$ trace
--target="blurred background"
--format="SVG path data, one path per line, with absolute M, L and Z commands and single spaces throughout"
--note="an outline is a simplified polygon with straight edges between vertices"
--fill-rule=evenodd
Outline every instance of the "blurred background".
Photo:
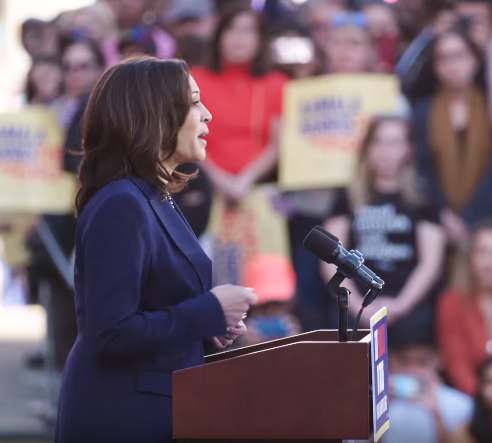
M 335 271 L 304 248 L 302 242 L 313 226 L 321 225 L 340 238 L 347 249 L 360 249 L 368 266 L 387 282 L 383 293 L 365 312 L 360 326 L 367 329 L 370 317 L 384 306 L 388 309 L 390 361 L 390 430 L 382 440 L 386 442 L 492 443 L 492 0 L 97 0 L 0 0 L 0 442 L 52 442 L 63 366 L 77 335 L 73 297 L 74 207 L 83 117 L 88 97 L 105 69 L 131 56 L 186 59 L 201 90 L 201 99 L 212 114 L 206 161 L 201 165 L 182 165 L 183 171 L 200 171 L 185 190 L 174 196 L 214 265 L 214 284 L 242 284 L 256 289 L 261 301 L 248 315 L 248 334 L 233 346 L 245 346 L 312 330 L 338 328 L 336 299 L 324 287 Z M 364 288 L 348 282 L 352 294 L 351 323 L 361 305 Z

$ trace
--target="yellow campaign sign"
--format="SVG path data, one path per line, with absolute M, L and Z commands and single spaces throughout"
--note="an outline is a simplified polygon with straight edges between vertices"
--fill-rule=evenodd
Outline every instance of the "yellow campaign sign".
M 27 264 L 30 258 L 30 254 L 26 247 L 26 238 L 29 232 L 36 226 L 38 217 L 34 214 L 10 214 L 0 213 L 0 258 L 3 250 L 5 263 L 13 267 L 18 267 Z
M 59 214 L 72 212 L 77 184 L 75 176 L 64 171 L 63 164 L 64 158 L 63 149 L 64 135 L 57 123 L 54 114 L 46 108 L 32 106 L 18 113 L 0 115 L 0 212 L 17 213 L 46 213 Z
M 224 197 L 219 194 L 215 196 L 210 218 L 208 229 L 214 240 L 213 250 L 214 272 L 214 284 L 243 284 L 245 268 L 259 258 L 270 257 L 289 257 L 289 250 L 287 224 L 284 217 L 274 209 L 273 200 L 278 193 L 277 189 L 270 185 L 258 185 L 252 189 L 246 198 L 236 205 L 228 205 Z
M 397 109 L 399 96 L 399 84 L 396 76 L 381 74 L 333 74 L 314 78 L 293 81 L 286 87 L 284 103 L 283 126 L 280 143 L 279 180 L 281 188 L 288 190 L 343 186 L 347 185 L 353 178 L 357 162 L 361 141 L 365 134 L 371 118 L 377 115 L 394 113 Z

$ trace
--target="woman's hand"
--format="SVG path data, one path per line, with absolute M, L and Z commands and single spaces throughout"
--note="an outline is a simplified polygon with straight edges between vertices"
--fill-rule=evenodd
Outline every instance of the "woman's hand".
M 232 340 L 229 340 L 224 337 L 213 337 L 211 340 L 214 347 L 219 350 L 224 349 L 226 348 L 232 344 Z
M 247 332 L 247 328 L 244 322 L 245 321 L 240 321 L 237 326 L 231 327 L 230 327 L 227 333 L 224 337 L 229 340 L 235 340 L 239 337 L 246 334 Z
M 212 289 L 211 291 L 217 298 L 223 310 L 226 319 L 227 325 L 231 330 L 237 327 L 243 319 L 243 317 L 248 311 L 251 306 L 257 304 L 258 298 L 251 288 L 246 288 L 241 286 L 227 285 L 223 285 Z
M 232 344 L 234 340 L 241 336 L 246 334 L 247 330 L 246 326 L 242 320 L 239 324 L 234 327 L 230 327 L 228 332 L 225 336 L 219 337 L 213 337 L 212 342 L 217 349 L 224 349 Z
M 246 197 L 254 183 L 251 179 L 247 174 L 242 174 L 237 176 L 233 176 L 229 181 L 227 186 L 222 190 L 224 194 L 228 200 L 234 203 L 239 203 Z
M 387 296 L 383 296 L 377 298 L 372 304 L 367 307 L 364 311 L 363 317 L 361 319 L 361 325 L 364 327 L 368 327 L 370 323 L 370 318 L 380 310 L 384 307 L 386 307 L 388 312 L 388 325 L 393 324 L 396 322 L 407 313 L 407 308 L 405 304 L 404 304 L 396 298 Z
M 445 229 L 446 234 L 449 242 L 454 245 L 459 245 L 463 243 L 466 239 L 468 234 L 468 229 L 465 223 L 462 218 L 450 210 L 448 208 L 442 212 L 442 223 Z

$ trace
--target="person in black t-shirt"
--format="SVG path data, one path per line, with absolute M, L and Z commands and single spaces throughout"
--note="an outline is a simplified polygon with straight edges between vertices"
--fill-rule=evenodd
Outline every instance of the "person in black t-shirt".
M 430 295 L 438 282 L 440 277 L 445 246 L 445 236 L 440 224 L 439 207 L 426 200 L 419 189 L 413 160 L 411 128 L 407 121 L 396 117 L 383 117 L 375 120 L 370 127 L 361 151 L 360 162 L 355 181 L 349 189 L 341 191 L 330 217 L 325 223 L 325 228 L 340 238 L 345 247 L 357 249 L 364 255 L 366 265 L 384 280 L 386 284 L 382 293 L 365 311 L 361 322 L 366 327 L 371 316 L 385 305 L 388 310 L 388 321 L 391 326 L 390 333 L 397 333 L 396 327 L 406 333 L 413 328 L 426 328 L 432 334 L 432 307 Z M 361 305 L 364 288 L 357 286 L 349 279 L 345 285 L 352 291 L 351 314 L 355 316 Z M 333 275 L 334 267 L 323 265 L 323 272 L 327 279 Z

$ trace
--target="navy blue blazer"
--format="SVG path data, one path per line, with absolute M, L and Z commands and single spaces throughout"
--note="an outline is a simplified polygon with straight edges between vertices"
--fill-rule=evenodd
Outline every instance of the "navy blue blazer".
M 63 376 L 55 442 L 60 443 L 166 443 L 172 440 L 172 371 L 203 364 L 203 339 L 226 334 L 226 321 L 220 303 L 210 291 L 212 283 L 212 265 L 182 214 L 140 179 L 124 179 L 107 184 L 90 200 L 80 217 L 76 231 L 75 300 L 79 334 L 68 359 Z

